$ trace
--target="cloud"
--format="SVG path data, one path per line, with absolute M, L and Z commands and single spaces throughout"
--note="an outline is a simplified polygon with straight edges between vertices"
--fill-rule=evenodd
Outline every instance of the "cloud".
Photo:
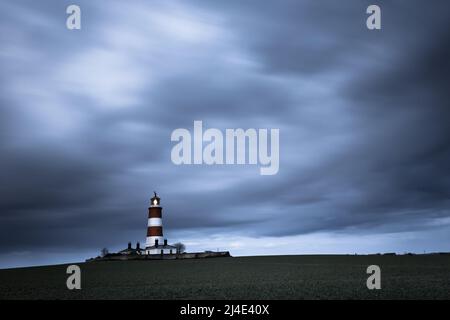
M 418 239 L 426 239 L 427 247 L 443 250 L 439 239 L 431 240 L 439 222 L 449 218 L 449 178 L 450 142 L 448 101 L 449 49 L 447 2 L 429 6 L 418 0 L 406 10 L 396 3 L 382 4 L 383 30 L 374 32 L 365 29 L 365 9 L 370 2 L 336 3 L 332 1 L 272 3 L 251 2 L 152 2 L 136 1 L 125 6 L 120 2 L 81 1 L 83 22 L 81 31 L 66 30 L 64 3 L 22 1 L 1 3 L 0 36 L 2 41 L 0 85 L 0 172 L 3 182 L 0 203 L 0 248 L 3 252 L 48 251 L 55 258 L 58 252 L 92 252 L 104 246 L 118 247 L 129 241 L 144 240 L 148 199 L 154 189 L 163 197 L 165 234 L 172 240 L 187 240 L 198 250 L 206 242 L 244 254 L 279 252 L 277 245 L 295 246 L 295 242 L 316 241 L 334 252 L 351 252 L 347 240 L 332 248 L 326 244 L 339 235 L 353 239 L 363 233 L 388 251 L 391 237 L 402 243 L 391 250 L 423 251 Z M 257 166 L 174 166 L 170 160 L 170 133 L 178 127 L 192 130 L 193 120 L 202 120 L 206 128 L 280 128 L 280 172 L 274 176 L 259 176 Z M 369 241 L 357 248 L 361 253 L 375 249 Z M 295 252 L 310 252 L 301 246 Z

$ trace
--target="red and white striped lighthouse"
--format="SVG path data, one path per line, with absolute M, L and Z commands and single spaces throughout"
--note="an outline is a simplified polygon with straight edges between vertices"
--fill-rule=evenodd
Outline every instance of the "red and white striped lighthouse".
M 146 243 L 146 247 L 162 245 L 164 240 L 163 236 L 162 219 L 162 208 L 160 205 L 160 199 L 154 191 L 154 197 L 151 198 L 150 206 L 148 209 L 148 222 Z

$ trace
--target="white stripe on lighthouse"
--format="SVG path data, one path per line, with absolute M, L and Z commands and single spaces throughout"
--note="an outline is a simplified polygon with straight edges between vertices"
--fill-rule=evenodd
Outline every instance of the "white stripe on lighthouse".
M 149 218 L 148 221 L 148 227 L 153 226 L 162 226 L 162 219 L 160 218 Z
M 158 245 L 162 246 L 164 243 L 164 238 L 160 236 L 150 236 L 146 238 L 146 247 L 154 246 L 155 245 L 155 241 L 157 238 L 158 242 Z

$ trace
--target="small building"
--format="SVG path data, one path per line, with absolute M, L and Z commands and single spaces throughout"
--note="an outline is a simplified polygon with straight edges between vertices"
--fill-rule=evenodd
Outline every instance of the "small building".
M 155 245 L 147 247 L 146 246 L 145 253 L 146 254 L 176 254 L 177 252 L 177 248 L 174 246 L 167 244 L 167 240 L 165 239 L 163 244 L 158 244 L 158 240 L 155 241 Z
M 136 248 L 132 248 L 132 245 L 130 241 L 127 248 L 118 252 L 119 254 L 124 255 L 141 254 L 145 254 L 144 249 L 143 251 L 140 247 L 140 243 L 138 242 L 137 241 Z

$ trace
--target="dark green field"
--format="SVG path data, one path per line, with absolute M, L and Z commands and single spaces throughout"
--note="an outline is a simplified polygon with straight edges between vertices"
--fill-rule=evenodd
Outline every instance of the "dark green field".
M 0 270 L 0 299 L 7 299 L 381 299 L 450 299 L 450 255 L 384 256 L 327 256 L 273 256 L 154 261 L 125 261 L 82 263 L 78 264 L 82 271 L 82 289 L 70 291 L 66 287 L 66 265 Z M 380 265 L 382 290 L 368 290 L 366 286 L 366 267 L 372 264 Z

